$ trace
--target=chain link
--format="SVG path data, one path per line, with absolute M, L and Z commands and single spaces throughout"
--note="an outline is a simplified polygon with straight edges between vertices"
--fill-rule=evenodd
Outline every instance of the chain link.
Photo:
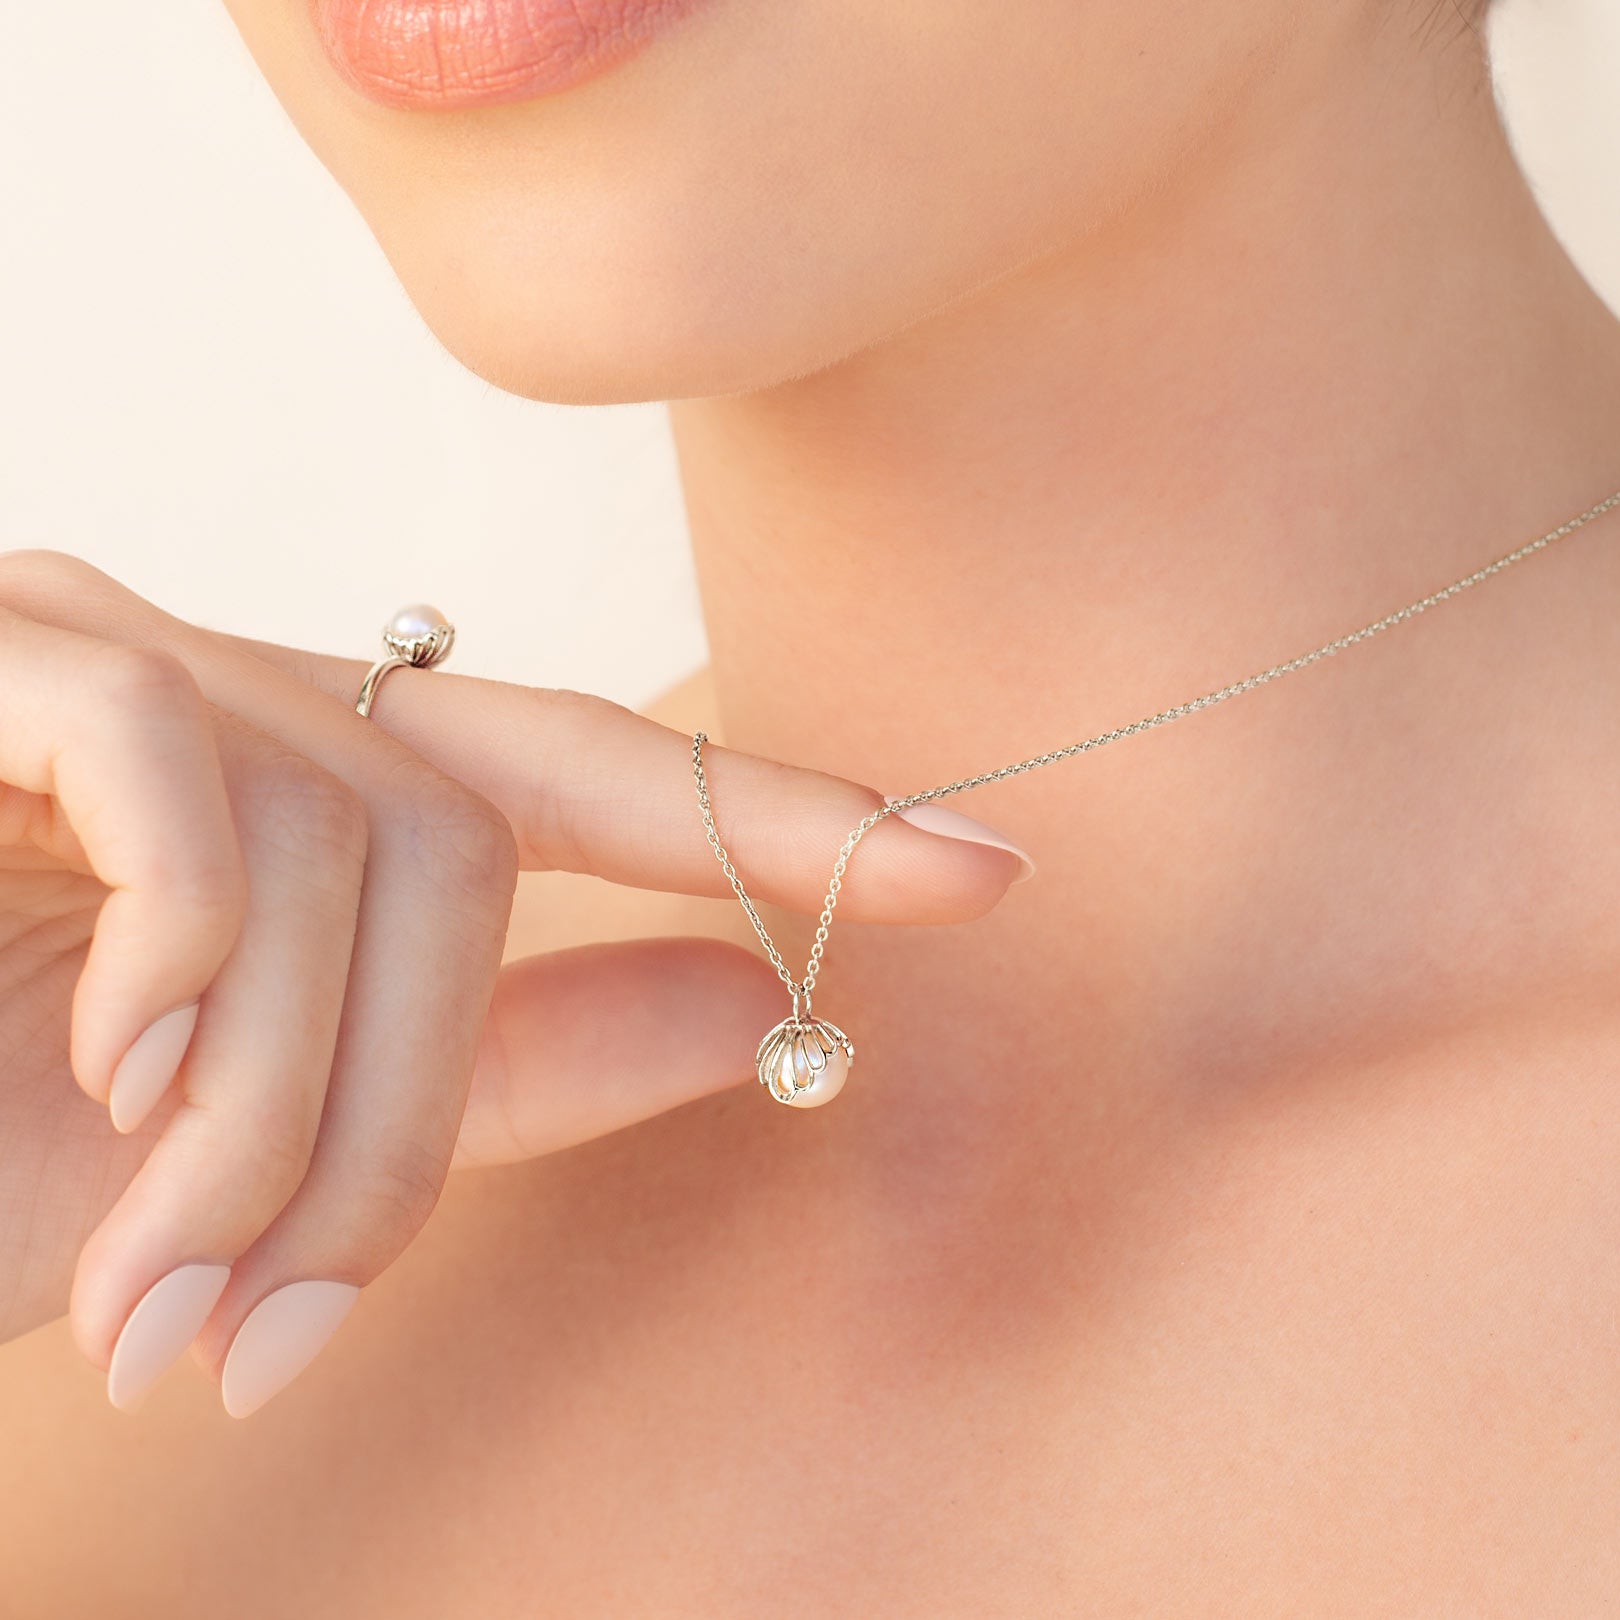
M 888 815 L 915 805 L 1022 774 L 1168 723 L 1284 676 L 1372 637 L 1458 595 L 1620 506 L 1619 491 L 1580 515 L 1456 581 L 1373 622 L 1297 656 L 1201 696 L 1067 746 L 996 769 L 915 794 L 892 799 L 866 816 L 843 841 L 835 862 L 804 975 L 795 980 L 750 899 L 717 832 L 701 754 L 707 735 L 699 730 L 693 737 L 692 763 L 700 809 L 707 838 L 780 978 L 794 996 L 795 1010 L 809 1014 L 811 994 L 821 966 L 834 911 L 850 857 L 865 833 Z

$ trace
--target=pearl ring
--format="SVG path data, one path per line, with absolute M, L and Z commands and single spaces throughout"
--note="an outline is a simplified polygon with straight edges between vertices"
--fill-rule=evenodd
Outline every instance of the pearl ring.
M 371 666 L 361 686 L 356 707 L 359 716 L 369 717 L 382 679 L 393 669 L 403 667 L 430 668 L 443 661 L 450 653 L 455 637 L 455 628 L 438 609 L 426 604 L 413 604 L 397 611 L 381 632 L 386 654 Z

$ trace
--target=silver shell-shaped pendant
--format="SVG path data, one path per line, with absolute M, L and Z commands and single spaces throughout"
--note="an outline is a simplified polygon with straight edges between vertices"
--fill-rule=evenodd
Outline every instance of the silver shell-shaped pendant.
M 755 1055 L 759 1080 L 780 1103 L 802 1108 L 819 1106 L 831 1100 L 843 1087 L 853 1064 L 854 1046 L 842 1030 L 828 1021 L 803 1014 L 791 1015 L 773 1028 L 762 1040 Z

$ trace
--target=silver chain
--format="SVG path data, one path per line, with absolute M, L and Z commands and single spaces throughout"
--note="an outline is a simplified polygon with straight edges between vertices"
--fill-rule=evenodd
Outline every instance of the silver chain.
M 1297 656 L 1194 699 L 1067 746 L 926 791 L 890 800 L 864 818 L 845 839 L 836 858 L 804 976 L 795 980 L 760 917 L 717 833 L 702 758 L 702 746 L 708 739 L 702 730 L 693 735 L 692 762 L 698 800 L 707 838 L 780 978 L 793 994 L 795 1012 L 809 1013 L 811 994 L 823 960 L 825 944 L 849 859 L 865 833 L 887 816 L 905 808 L 1015 776 L 1106 745 L 1165 724 L 1296 671 L 1376 635 L 1455 596 L 1564 537 L 1620 505 L 1620 490 L 1587 511 L 1460 579 L 1369 624 Z

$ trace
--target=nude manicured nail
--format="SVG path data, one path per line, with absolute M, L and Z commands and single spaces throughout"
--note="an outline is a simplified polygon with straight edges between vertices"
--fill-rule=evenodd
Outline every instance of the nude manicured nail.
M 998 831 L 979 821 L 932 801 L 927 801 L 895 812 L 896 816 L 925 831 L 936 835 L 984 845 L 1004 850 L 1018 858 L 1022 866 L 1013 883 L 1025 881 L 1034 874 L 1035 864 L 1027 852 Z M 886 802 L 892 803 L 897 796 L 885 795 Z
M 107 1394 L 114 1407 L 133 1412 L 150 1389 L 187 1348 L 211 1313 L 230 1277 L 230 1266 L 221 1264 L 189 1264 L 170 1272 L 148 1290 L 132 1311 L 115 1344 L 107 1378 Z
M 287 1285 L 260 1302 L 239 1328 L 227 1356 L 222 1377 L 222 1396 L 227 1413 L 242 1419 L 261 1407 L 302 1372 L 331 1338 L 358 1298 L 358 1287 L 332 1281 L 308 1280 Z
M 198 1004 L 193 1003 L 160 1017 L 136 1040 L 115 1069 L 107 1102 L 115 1129 L 127 1133 L 138 1128 L 173 1081 L 190 1042 L 198 1017 Z

